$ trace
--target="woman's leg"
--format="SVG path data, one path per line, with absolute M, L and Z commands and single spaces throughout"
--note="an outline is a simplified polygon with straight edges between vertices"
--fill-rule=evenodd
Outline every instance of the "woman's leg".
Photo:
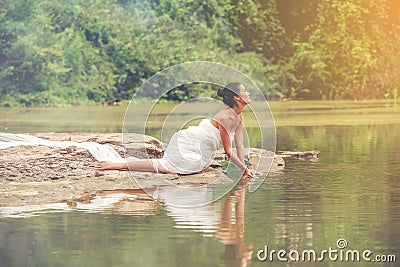
M 101 170 L 126 170 L 139 171 L 150 172 L 171 173 L 167 170 L 166 170 L 159 165 L 157 159 L 145 159 L 136 161 L 132 162 L 124 163 L 120 163 L 104 162 L 106 161 L 96 163 L 95 168 Z
M 95 168 L 101 170 L 127 170 L 127 164 L 125 163 L 116 163 L 104 161 L 100 161 L 102 162 L 98 162 L 95 164 Z

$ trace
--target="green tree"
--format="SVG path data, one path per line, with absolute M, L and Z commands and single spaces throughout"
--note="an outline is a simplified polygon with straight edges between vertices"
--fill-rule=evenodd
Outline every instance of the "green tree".
M 384 92 L 390 89 L 384 81 L 395 77 L 394 72 L 398 68 L 395 63 L 398 60 L 388 60 L 393 53 L 398 55 L 398 51 L 393 47 L 399 47 L 398 38 L 394 38 L 399 30 L 389 23 L 388 16 L 388 7 L 385 0 L 381 0 L 373 3 L 359 0 L 350 1 L 327 0 L 320 3 L 318 10 L 318 20 L 315 29 L 306 43 L 299 41 L 294 43 L 296 50 L 295 54 L 287 66 L 288 73 L 292 74 L 291 79 L 286 79 L 287 85 L 294 95 L 304 92 L 312 92 L 309 96 L 330 99 L 355 99 L 384 97 Z
M 243 43 L 243 51 L 247 52 L 252 51 L 262 54 L 267 59 L 275 63 L 284 58 L 290 55 L 291 46 L 287 35 L 278 16 L 277 2 L 274 0 L 263 1 L 259 0 L 248 0 L 244 1 L 240 0 L 232 0 L 234 7 L 230 11 L 230 19 L 232 24 L 235 28 L 238 35 Z
M 318 8 L 322 0 L 276 0 L 277 4 L 278 16 L 284 28 L 287 35 L 291 42 L 294 40 L 303 41 L 307 41 L 310 35 L 315 28 L 317 19 L 317 14 Z

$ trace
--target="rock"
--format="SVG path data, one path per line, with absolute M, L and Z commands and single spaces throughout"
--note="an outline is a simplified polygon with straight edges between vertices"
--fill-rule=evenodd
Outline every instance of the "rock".
M 320 151 L 316 150 L 312 150 L 310 151 L 299 152 L 287 151 L 280 151 L 281 156 L 284 157 L 292 157 L 298 159 L 305 160 L 316 161 L 319 159 L 318 157 L 320 153 Z
M 126 156 L 132 156 L 140 158 L 161 158 L 164 153 L 164 146 L 162 142 L 152 137 L 144 135 L 133 133 L 123 134 L 122 139 L 123 137 L 123 142 Z
M 78 168 L 78 164 L 76 163 L 71 163 L 67 166 L 72 169 L 77 169 Z
M 77 147 L 75 146 L 69 146 L 71 147 L 67 147 L 65 150 L 68 152 L 66 153 L 71 153 L 76 151 L 77 149 Z
M 110 190 L 128 188 L 140 188 L 135 181 L 148 182 L 149 186 L 170 184 L 183 185 L 198 185 L 214 183 L 221 184 L 233 183 L 231 179 L 225 175 L 221 167 L 227 158 L 223 151 L 218 151 L 215 160 L 210 167 L 200 173 L 188 175 L 160 174 L 141 172 L 115 171 L 100 171 L 94 169 L 95 161 L 88 151 L 72 146 L 65 149 L 41 146 L 19 146 L 0 150 L 1 165 L 0 172 L 0 179 L 2 187 L 0 191 L 0 206 L 9 205 L 24 205 L 29 202 L 34 203 L 57 201 L 70 198 L 71 195 L 78 198 L 85 192 L 95 192 L 101 190 Z M 165 145 L 155 138 L 139 134 L 128 134 L 64 133 L 42 133 L 33 135 L 50 140 L 59 141 L 71 140 L 80 142 L 89 141 L 94 141 L 112 146 L 121 156 L 133 156 L 141 158 L 158 158 L 163 156 Z M 276 155 L 272 152 L 254 148 L 246 149 L 246 154 L 251 168 L 267 172 L 272 163 L 272 172 L 281 170 L 285 165 L 282 155 Z M 28 194 L 23 202 L 20 198 L 13 197 L 7 198 L 1 197 L 11 191 L 22 190 L 29 190 L 36 186 L 38 192 L 34 198 Z M 14 181 L 7 181 L 7 178 Z
M 98 170 L 96 170 L 95 173 L 94 177 L 95 175 L 95 177 L 99 177 L 104 175 L 104 173 Z
M 269 171 L 272 172 L 278 171 L 282 170 L 285 166 L 285 162 L 283 158 L 281 156 L 277 155 L 273 152 L 261 149 L 255 148 L 246 148 L 245 151 L 245 155 L 248 159 L 249 167 L 257 170 L 257 171 L 265 173 Z

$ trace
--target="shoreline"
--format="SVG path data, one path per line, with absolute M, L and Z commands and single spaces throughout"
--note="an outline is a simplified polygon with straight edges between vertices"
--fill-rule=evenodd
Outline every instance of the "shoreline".
M 282 103 L 289 103 L 293 104 L 300 103 L 298 104 L 310 102 L 323 104 L 336 103 L 343 103 L 343 106 L 353 103 L 358 104 L 362 103 L 369 104 L 373 103 L 382 104 L 400 104 L 400 99 L 391 98 L 353 99 L 340 99 L 336 100 L 328 99 L 305 99 L 286 98 L 282 99 L 267 99 L 267 102 L 271 104 Z M 46 105 L 30 106 L 9 106 L 11 107 L 0 106 L 0 109 L 40 109 L 63 108 L 68 108 L 75 107 L 73 108 L 90 107 L 128 107 L 132 100 L 127 99 L 116 103 L 108 104 L 104 102 L 89 103 L 71 104 Z M 155 101 L 144 99 L 136 100 L 136 102 L 143 104 L 153 104 Z M 175 101 L 171 100 L 162 102 L 164 104 L 178 104 L 182 101 Z

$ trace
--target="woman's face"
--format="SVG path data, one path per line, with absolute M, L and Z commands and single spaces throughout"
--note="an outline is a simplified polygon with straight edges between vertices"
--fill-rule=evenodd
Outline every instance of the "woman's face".
M 239 95 L 241 99 L 242 100 L 247 104 L 251 103 L 250 94 L 246 89 L 244 86 L 245 85 L 240 85 L 240 88 Z

